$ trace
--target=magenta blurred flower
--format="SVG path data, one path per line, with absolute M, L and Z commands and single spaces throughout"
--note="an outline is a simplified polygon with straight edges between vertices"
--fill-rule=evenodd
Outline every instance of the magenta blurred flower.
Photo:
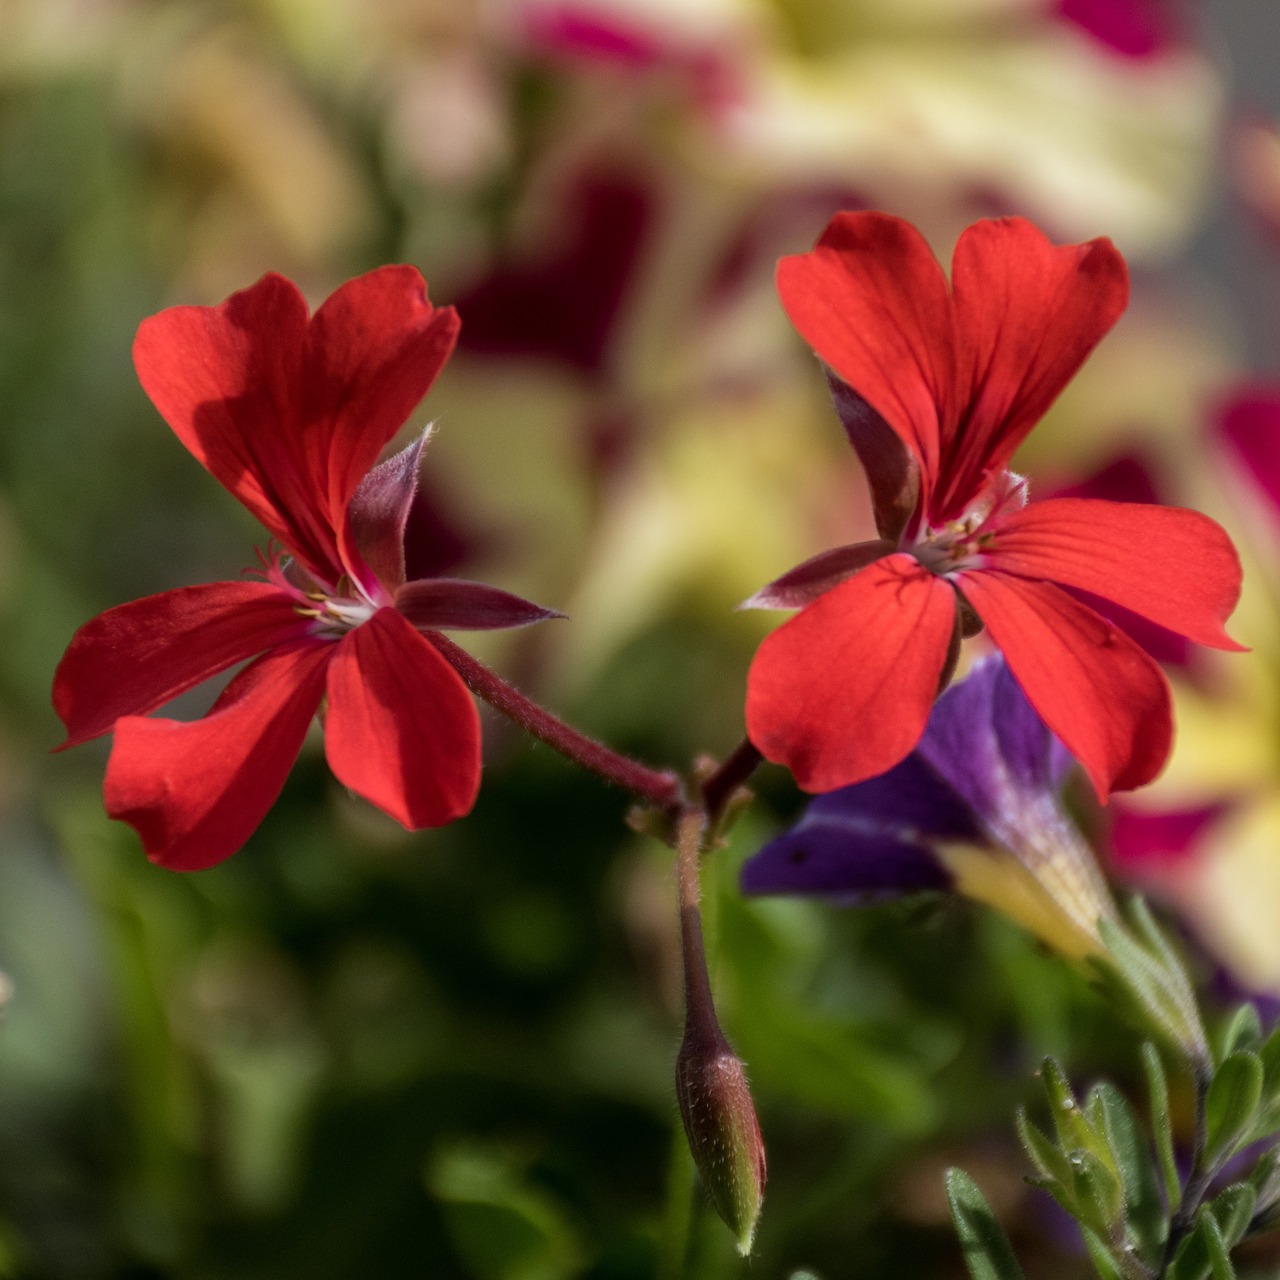
M 1239 649 L 1222 628 L 1240 592 L 1240 561 L 1222 528 L 1197 511 L 1066 497 L 1025 506 L 1025 482 L 1007 468 L 1014 451 L 1120 314 L 1129 296 L 1126 264 L 1108 240 L 1055 248 L 1033 225 L 1018 219 L 979 222 L 964 232 L 955 250 L 951 287 L 920 233 L 900 219 L 877 213 L 839 214 L 811 253 L 783 259 L 778 272 L 779 295 L 796 327 L 832 371 L 837 408 L 869 479 L 879 539 L 822 553 L 764 587 L 748 605 L 801 611 L 762 642 L 748 677 L 746 715 L 749 737 L 768 759 L 788 765 L 803 788 L 818 793 L 873 777 L 905 758 L 920 739 L 940 684 L 948 680 L 961 635 L 984 625 L 1037 711 L 1080 761 L 1101 797 L 1151 780 L 1169 755 L 1172 731 L 1168 684 L 1156 663 L 1122 631 L 1067 592 L 1085 591 L 1205 645 Z
M 179 871 L 208 867 L 236 852 L 278 796 L 312 718 L 325 700 L 325 753 L 337 779 L 412 830 L 446 823 L 470 810 L 480 782 L 480 734 L 477 712 L 463 681 L 429 640 L 432 629 L 518 627 L 555 614 L 479 582 L 434 578 L 405 581 L 404 538 L 425 436 L 378 466 L 375 460 L 431 385 L 455 344 L 459 324 L 452 308 L 432 308 L 421 275 L 412 267 L 385 267 L 345 284 L 311 317 L 303 296 L 290 281 L 272 274 L 216 307 L 174 307 L 142 322 L 133 355 L 142 386 L 176 435 L 206 469 L 255 515 L 284 549 L 264 561 L 263 581 L 222 582 L 173 590 L 109 610 L 78 630 L 57 670 L 52 697 L 71 746 L 115 730 L 104 790 L 107 812 L 137 828 L 150 859 Z M 188 724 L 146 715 L 178 695 L 249 658 L 203 719 Z

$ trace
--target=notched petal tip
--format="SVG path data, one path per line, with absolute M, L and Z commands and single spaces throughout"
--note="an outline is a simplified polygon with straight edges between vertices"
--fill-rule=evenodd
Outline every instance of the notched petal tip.
M 566 617 L 561 612 L 543 607 L 516 595 L 483 583 L 463 579 L 429 578 L 405 583 L 396 594 L 395 608 L 419 630 L 493 630 L 525 627 L 543 621 Z

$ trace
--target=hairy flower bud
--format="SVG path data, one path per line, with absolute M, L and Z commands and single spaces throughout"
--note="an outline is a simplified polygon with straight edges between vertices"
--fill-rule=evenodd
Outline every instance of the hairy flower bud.
M 722 1034 L 689 1025 L 676 1060 L 676 1088 L 682 1120 L 694 1162 L 715 1209 L 737 1238 L 739 1253 L 749 1254 L 763 1198 L 766 1176 L 766 1157 L 760 1130 L 743 1066 Z

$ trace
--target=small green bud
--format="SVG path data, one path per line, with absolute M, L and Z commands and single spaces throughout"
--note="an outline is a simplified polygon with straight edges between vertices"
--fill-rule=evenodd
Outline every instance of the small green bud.
M 696 1167 L 716 1211 L 737 1238 L 739 1254 L 746 1256 L 750 1251 L 766 1183 L 766 1157 L 758 1122 L 743 1066 L 723 1036 L 688 1026 L 676 1062 L 676 1091 L 685 1132 Z

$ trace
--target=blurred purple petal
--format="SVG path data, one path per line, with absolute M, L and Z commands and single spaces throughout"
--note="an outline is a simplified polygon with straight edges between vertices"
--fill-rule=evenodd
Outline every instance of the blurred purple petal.
M 896 550 L 896 545 L 883 539 L 833 548 L 805 561 L 765 586 L 738 607 L 745 609 L 778 609 L 803 608 L 825 592 L 868 565 Z
M 773 894 L 818 895 L 855 902 L 920 890 L 949 888 L 952 879 L 938 861 L 922 847 L 898 840 L 884 834 L 833 823 L 804 824 L 770 842 L 741 868 L 741 889 L 747 895 Z
M 418 630 L 485 630 L 521 627 L 564 615 L 537 605 L 523 598 L 482 583 L 458 579 L 432 578 L 405 583 L 396 593 L 395 606 Z
M 929 839 L 964 841 L 980 839 L 980 831 L 968 807 L 914 754 L 880 777 L 816 797 L 793 829 L 768 843 L 742 867 L 741 886 L 746 894 L 780 893 L 819 894 L 854 900 L 922 889 L 949 887 L 950 877 L 928 848 Z

